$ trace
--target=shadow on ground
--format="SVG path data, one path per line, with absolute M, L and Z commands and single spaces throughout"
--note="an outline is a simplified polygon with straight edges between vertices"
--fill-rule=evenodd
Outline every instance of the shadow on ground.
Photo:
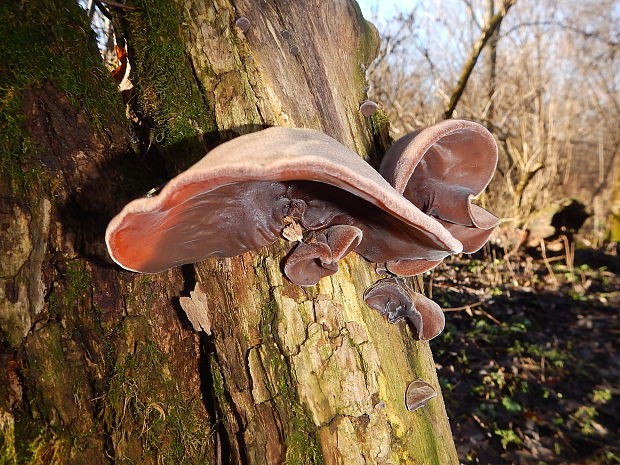
M 577 250 L 573 260 L 561 255 L 546 260 L 531 253 L 505 259 L 489 253 L 481 253 L 472 260 L 453 259 L 434 272 L 432 279 L 432 298 L 448 310 L 446 331 L 432 345 L 461 462 L 465 464 L 620 464 L 620 266 L 620 257 L 595 250 Z

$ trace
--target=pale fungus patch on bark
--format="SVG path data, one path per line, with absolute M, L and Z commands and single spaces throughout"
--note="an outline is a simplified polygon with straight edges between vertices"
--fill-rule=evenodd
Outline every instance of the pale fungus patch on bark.
M 369 100 L 364 100 L 366 101 L 362 102 L 359 109 L 363 116 L 366 117 L 370 117 L 378 108 L 378 106 L 376 102 Z
M 251 25 L 249 19 L 243 16 L 241 16 L 235 21 L 235 25 L 242 31 L 240 32 L 246 33 L 249 29 Z
M 294 218 L 286 216 L 288 217 L 284 217 L 283 221 L 285 225 L 284 229 L 282 231 L 282 237 L 290 241 L 294 241 L 298 242 L 303 240 L 303 229 L 301 225 Z
M 33 247 L 30 237 L 29 231 L 30 215 L 24 208 L 16 204 L 9 205 L 9 211 L 0 213 L 0 226 L 6 225 L 6 227 L 0 227 L 0 232 L 2 240 L 0 242 L 0 277 L 6 278 L 15 276 L 19 270 L 28 259 Z

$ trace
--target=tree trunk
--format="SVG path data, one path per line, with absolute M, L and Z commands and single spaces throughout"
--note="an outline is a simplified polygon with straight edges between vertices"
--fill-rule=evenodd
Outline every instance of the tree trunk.
M 457 83 L 450 93 L 449 100 L 445 107 L 444 118 L 448 119 L 452 118 L 458 103 L 464 92 L 470 77 L 483 50 L 486 46 L 495 36 L 496 31 L 498 30 L 509 9 L 515 4 L 516 0 L 503 0 L 498 11 L 489 17 L 485 15 L 485 22 L 478 38 L 474 43 L 464 64 L 458 79 Z
M 612 192 L 611 215 L 611 220 L 609 223 L 608 239 L 611 241 L 620 243 L 620 170 L 616 169 L 617 174 L 616 175 L 614 187 Z
M 488 126 L 491 127 L 494 123 L 494 101 L 496 89 L 496 75 L 497 53 L 497 47 L 501 24 L 495 30 L 490 38 L 485 52 L 484 63 L 484 79 L 486 86 L 486 92 L 488 99 L 486 114 L 485 119 L 489 122 Z M 495 0 L 485 0 L 485 13 L 484 18 L 485 24 L 489 24 L 492 20 L 495 14 Z
M 280 262 L 291 246 L 283 240 L 264 250 L 229 259 L 214 259 L 155 275 L 141 275 L 120 270 L 106 255 L 103 233 L 108 220 L 127 202 L 191 165 L 218 142 L 274 124 L 323 130 L 376 165 L 387 128 L 381 112 L 366 120 L 358 110 L 365 88 L 363 68 L 376 55 L 377 35 L 353 1 L 134 0 L 135 10 L 114 10 L 115 21 L 127 42 L 135 89 L 127 104 L 130 121 L 109 73 L 102 68 L 84 13 L 77 6 L 60 0 L 30 1 L 7 0 L 0 5 L 0 32 L 4 40 L 0 54 L 0 114 L 2 177 L 0 188 L 0 364 L 0 463 L 81 463 L 380 464 L 401 463 L 458 464 L 441 395 L 417 412 L 408 412 L 403 396 L 409 382 L 422 377 L 440 391 L 428 343 L 415 341 L 406 325 L 392 325 L 362 302 L 363 291 L 379 278 L 369 263 L 352 254 L 342 262 L 338 273 L 309 288 L 296 287 L 282 276 Z M 205 289 L 213 335 L 193 331 L 177 300 L 198 283 Z M 252 24 L 246 34 L 234 25 L 240 14 Z

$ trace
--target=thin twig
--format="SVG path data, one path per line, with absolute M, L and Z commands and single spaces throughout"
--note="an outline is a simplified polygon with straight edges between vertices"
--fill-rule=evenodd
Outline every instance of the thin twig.
M 483 315 L 498 325 L 503 324 L 493 316 L 484 310 L 480 309 L 471 311 L 471 309 L 479 306 L 485 303 L 487 301 L 485 300 L 482 301 L 479 301 L 472 304 L 467 305 L 460 307 L 444 308 L 443 310 L 444 312 L 465 311 L 471 316 L 473 312 L 473 314 Z
M 433 274 L 432 271 L 429 277 L 428 290 L 428 298 L 432 300 L 433 290 Z
M 139 9 L 138 8 L 120 3 L 112 0 L 96 0 L 96 3 L 102 3 L 110 6 L 119 8 L 131 11 L 136 11 Z
M 445 308 L 444 307 L 443 312 L 450 312 L 467 310 L 473 308 L 477 307 L 485 303 L 487 301 L 481 301 L 471 304 L 459 307 Z
M 483 310 L 477 310 L 473 313 L 482 314 L 499 326 L 499 325 L 503 324 L 489 313 Z
M 544 239 L 540 240 L 541 251 L 543 259 L 543 261 L 555 285 L 555 286 L 559 286 L 559 283 L 551 266 L 549 262 L 549 260 L 546 253 L 546 249 L 544 241 Z

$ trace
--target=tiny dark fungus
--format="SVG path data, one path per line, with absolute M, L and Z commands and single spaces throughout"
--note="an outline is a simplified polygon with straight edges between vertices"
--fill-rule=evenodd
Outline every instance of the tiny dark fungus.
M 378 108 L 378 106 L 376 102 L 370 100 L 366 100 L 361 103 L 361 104 L 359 108 L 360 111 L 364 117 L 368 117 L 372 115 Z
M 389 323 L 397 323 L 406 318 L 411 322 L 416 329 L 418 339 L 423 340 L 430 340 L 440 334 L 445 325 L 444 313 L 436 303 L 422 295 L 414 292 L 401 283 L 398 278 L 386 278 L 379 281 L 365 291 L 364 298 L 365 302 L 372 308 L 377 310 L 388 319 Z
M 472 202 L 488 185 L 495 171 L 497 163 L 497 146 L 493 137 L 485 127 L 475 122 L 461 120 L 447 120 L 422 130 L 407 135 L 395 142 L 386 153 L 379 171 L 396 190 L 427 214 L 438 220 L 463 246 L 463 253 L 473 253 L 484 245 L 499 222 L 497 217 Z M 396 274 L 405 275 L 418 274 L 435 266 L 441 261 L 400 259 L 387 264 L 387 269 Z
M 417 379 L 408 385 L 405 395 L 405 401 L 408 411 L 414 411 L 424 406 L 433 398 L 437 397 L 437 393 L 433 387 L 427 382 L 422 379 Z
M 249 29 L 251 24 L 248 18 L 244 16 L 241 16 L 236 20 L 235 25 L 244 33 L 246 33 Z

